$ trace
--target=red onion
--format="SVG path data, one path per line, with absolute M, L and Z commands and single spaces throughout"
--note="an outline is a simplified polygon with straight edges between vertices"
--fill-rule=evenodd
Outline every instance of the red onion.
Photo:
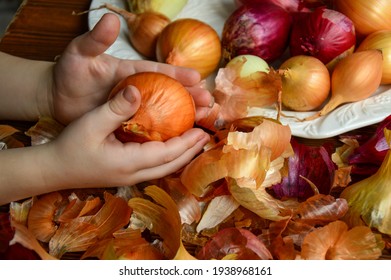
M 235 0 L 236 7 L 238 7 L 242 5 L 245 5 L 254 3 L 261 4 L 267 2 L 274 4 L 283 8 L 289 12 L 303 12 L 307 11 L 307 12 L 318 7 L 324 7 L 333 8 L 334 4 L 333 1 L 335 0 Z
M 291 55 L 310 55 L 315 57 L 322 61 L 325 65 L 354 51 L 356 40 L 355 30 L 353 22 L 348 17 L 337 11 L 324 8 L 316 8 L 313 12 L 307 13 L 297 13 L 293 21 L 292 29 L 289 46 Z
M 236 4 L 237 6 L 251 4 L 259 4 L 270 3 L 274 4 L 283 8 L 287 11 L 289 12 L 293 12 L 310 11 L 308 10 L 306 1 L 302 0 L 236 0 Z
M 261 4 L 253 4 L 243 5 L 234 11 L 225 22 L 222 34 L 222 40 L 223 56 L 226 61 L 228 61 L 239 55 L 243 55 L 248 54 L 255 55 L 260 57 L 269 63 L 274 61 L 282 55 L 287 47 L 292 20 L 291 15 L 281 7 L 268 3 Z
M 288 174 L 282 178 L 281 182 L 272 186 L 273 192 L 278 198 L 289 197 L 293 197 L 301 199 L 306 199 L 315 194 L 307 181 L 299 176 L 302 176 L 314 183 L 318 190 L 322 194 L 329 194 L 332 186 L 336 167 L 331 158 L 333 148 L 332 144 L 328 144 L 326 143 L 321 146 L 311 146 L 299 143 L 293 138 L 291 140 L 291 144 L 295 154 L 289 158 L 288 167 Z

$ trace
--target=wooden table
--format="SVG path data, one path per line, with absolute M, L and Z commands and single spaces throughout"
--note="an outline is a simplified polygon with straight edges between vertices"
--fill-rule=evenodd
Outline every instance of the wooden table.
M 92 0 L 24 0 L 0 42 L 0 51 L 14 55 L 30 59 L 53 61 L 56 56 L 62 53 L 67 44 L 75 37 L 87 31 L 88 29 L 87 14 L 79 16 L 72 15 L 73 11 L 80 12 L 88 9 Z

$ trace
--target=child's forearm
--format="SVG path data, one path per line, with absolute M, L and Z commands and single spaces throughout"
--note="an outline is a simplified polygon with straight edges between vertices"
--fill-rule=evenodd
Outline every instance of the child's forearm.
M 52 68 L 55 63 L 49 62 L 29 60 L 13 56 L 0 52 L 0 98 L 1 102 L 0 111 L 0 119 L 5 120 L 21 120 L 32 121 L 36 120 L 39 116 L 52 114 L 50 111 L 52 81 Z
M 57 183 L 61 183 L 61 175 L 57 174 L 58 166 L 56 168 L 56 161 L 59 160 L 52 157 L 46 144 L 37 146 L 22 148 L 17 148 L 0 151 L 0 168 L 1 172 L 0 181 L 0 205 L 6 204 L 12 201 L 16 201 L 22 199 L 32 196 L 56 190 L 62 187 Z

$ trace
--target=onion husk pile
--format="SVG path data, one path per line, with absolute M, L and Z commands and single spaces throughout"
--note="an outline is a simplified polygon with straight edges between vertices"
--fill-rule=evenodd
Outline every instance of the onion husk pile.
M 9 237 L 11 244 L 20 244 L 36 252 L 41 259 L 69 258 L 106 259 L 307 259 L 376 259 L 380 257 L 385 244 L 380 235 L 364 225 L 349 227 L 341 220 L 349 210 L 346 199 L 320 193 L 304 198 L 276 198 L 270 192 L 270 187 L 284 176 L 289 159 L 293 154 L 289 127 L 282 125 L 274 120 L 257 117 L 252 117 L 234 121 L 229 129 L 216 132 L 204 152 L 194 159 L 184 170 L 161 179 L 132 186 L 114 188 L 109 192 L 102 190 L 91 190 L 65 191 L 50 193 L 21 202 L 12 203 L 10 207 L 11 224 L 15 234 Z M 42 122 L 33 133 L 38 135 L 49 122 Z

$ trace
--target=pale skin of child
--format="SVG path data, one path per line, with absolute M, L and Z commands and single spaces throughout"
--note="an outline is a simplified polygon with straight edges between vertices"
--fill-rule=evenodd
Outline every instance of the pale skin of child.
M 115 14 L 105 14 L 93 30 L 74 39 L 69 45 L 56 63 L 23 59 L 0 52 L 0 119 L 7 120 L 38 121 L 39 116 L 50 116 L 66 126 L 58 138 L 47 144 L 4 150 L 0 151 L 0 205 L 49 192 L 68 189 L 124 186 L 163 177 L 177 171 L 191 161 L 202 149 L 209 140 L 209 135 L 200 129 L 194 128 L 177 137 L 172 138 L 165 142 L 153 141 L 141 144 L 132 142 L 122 143 L 115 138 L 113 131 L 136 112 L 140 104 L 140 94 L 137 88 L 130 86 L 107 102 L 108 93 L 121 79 L 136 72 L 153 71 L 164 73 L 180 81 L 189 91 L 193 97 L 196 105 L 196 119 L 204 117 L 213 101 L 210 92 L 199 86 L 200 76 L 195 70 L 148 61 L 122 60 L 103 53 L 114 43 L 119 33 L 120 21 Z

